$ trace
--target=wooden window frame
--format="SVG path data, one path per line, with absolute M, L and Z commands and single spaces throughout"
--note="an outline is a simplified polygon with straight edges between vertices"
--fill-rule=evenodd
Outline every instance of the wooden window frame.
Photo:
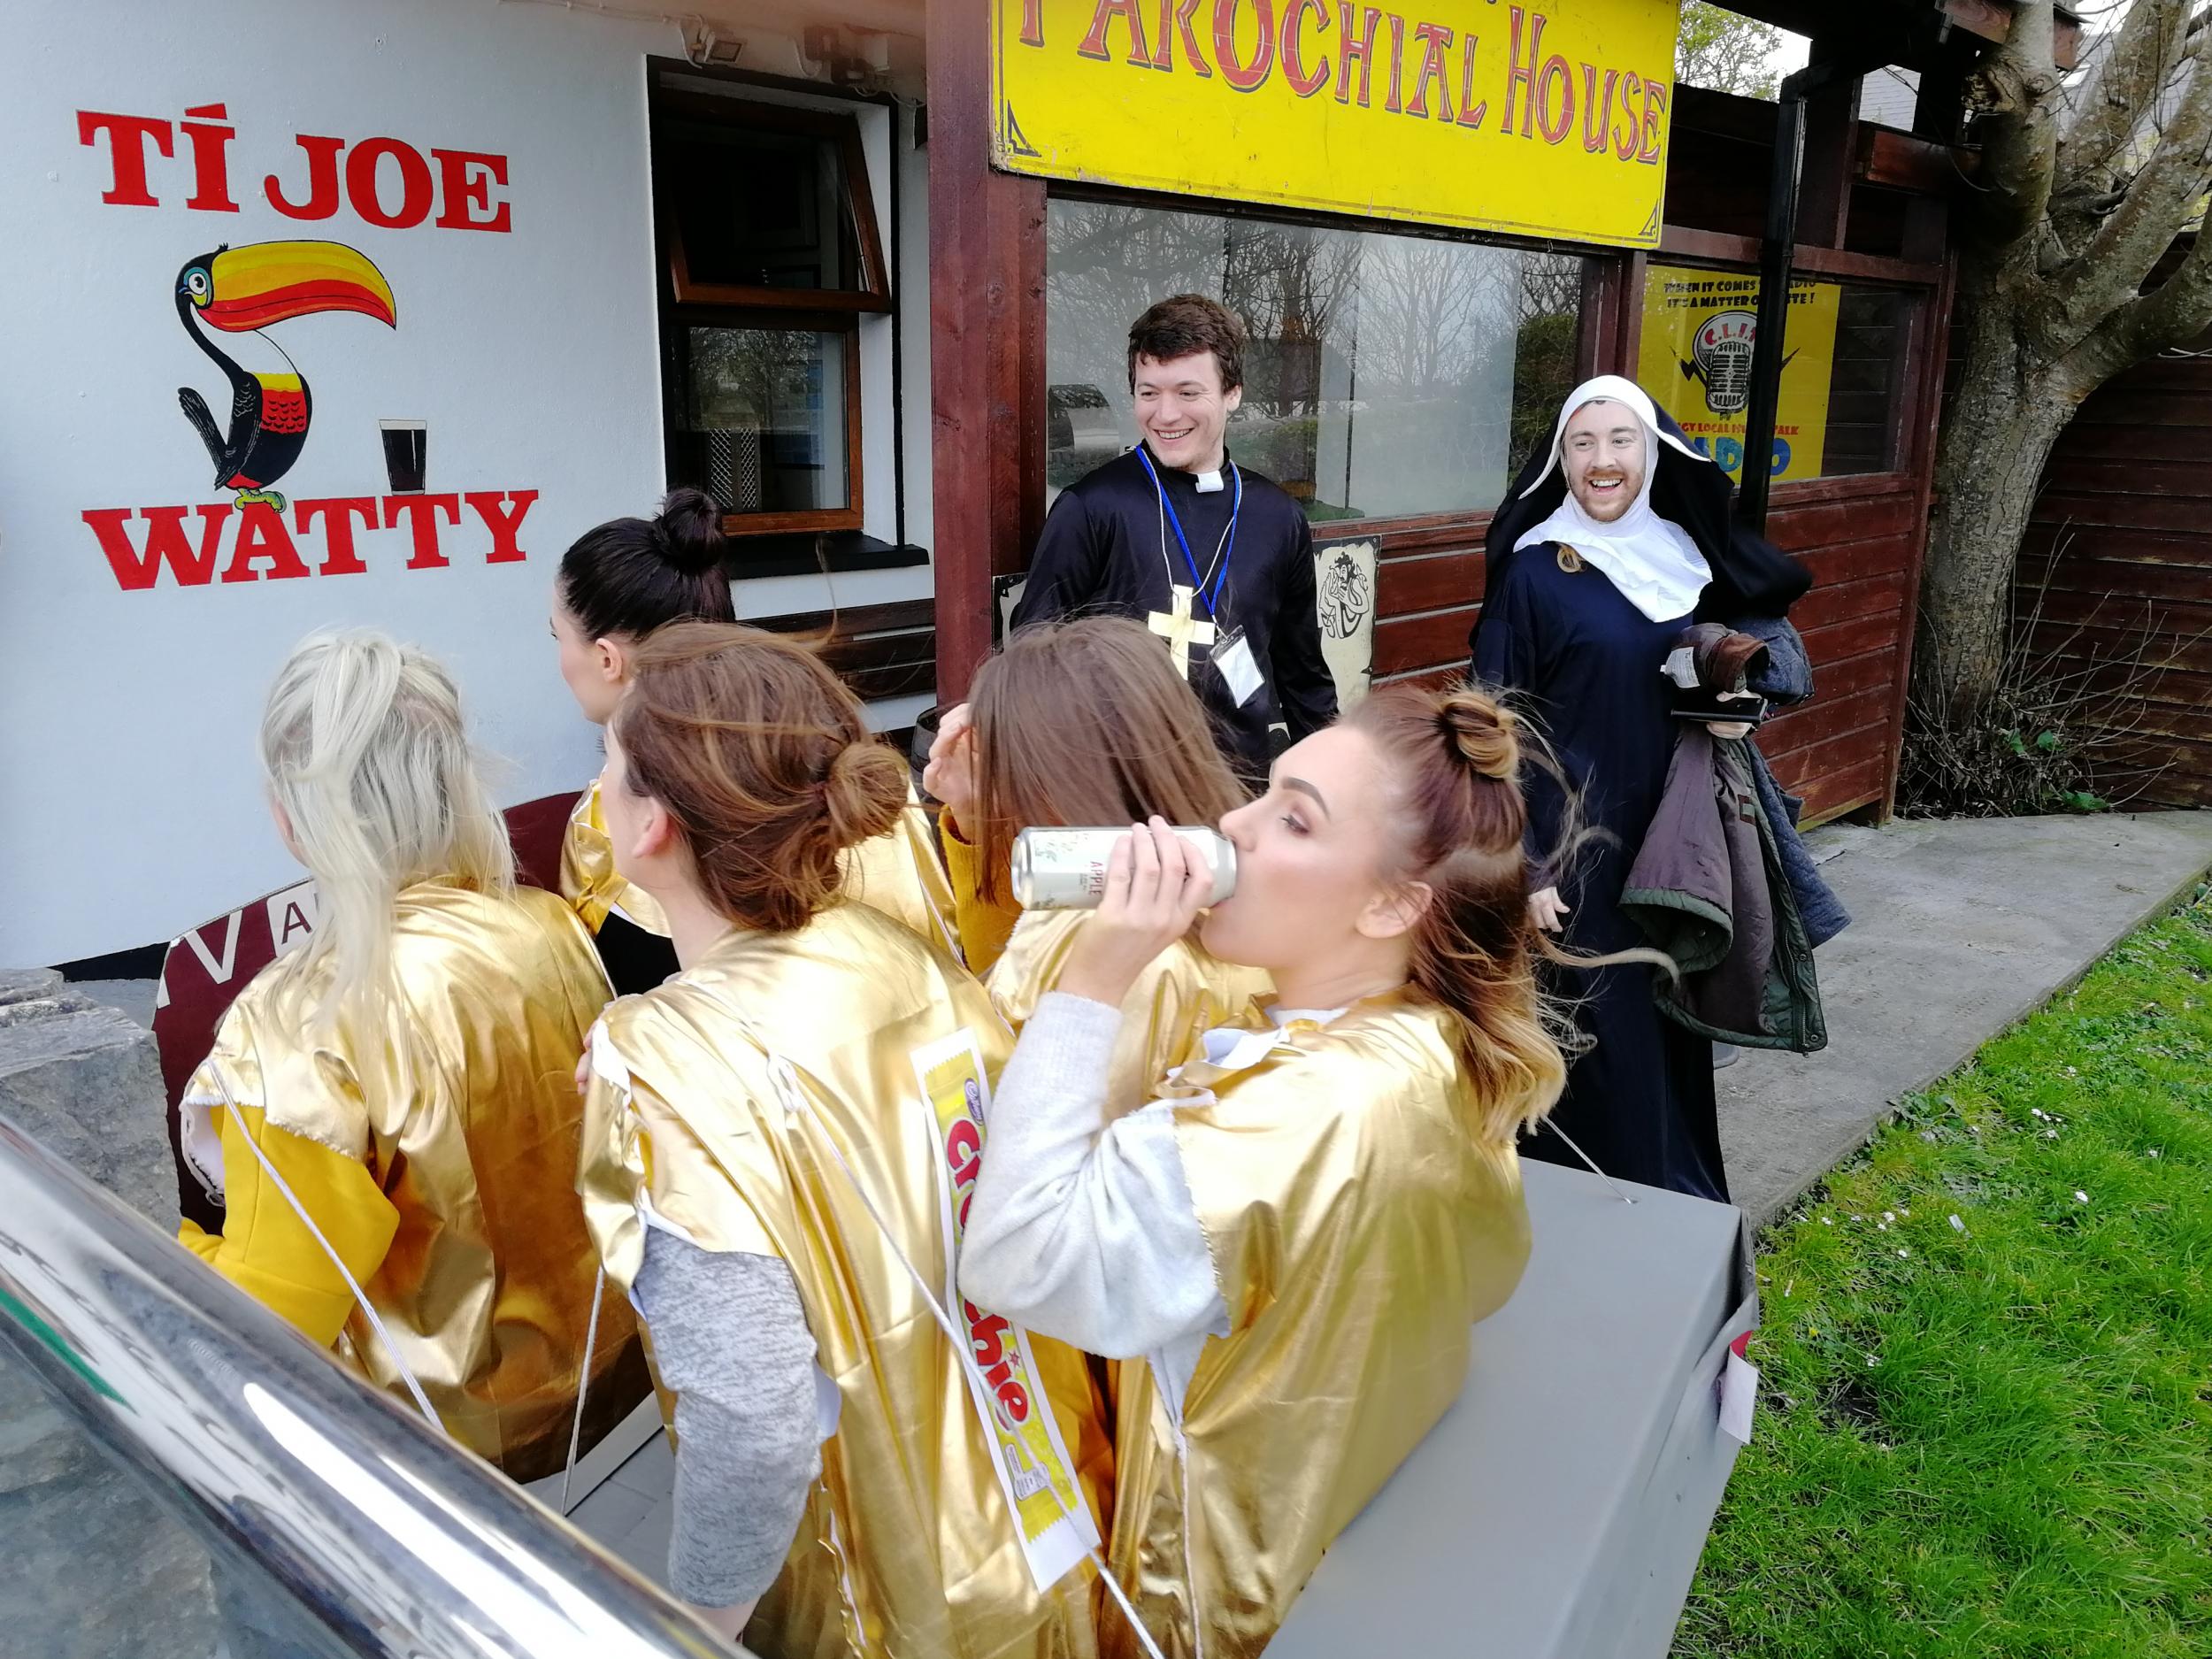
M 801 134 L 830 140 L 838 145 L 854 221 L 858 282 L 847 289 L 807 289 L 696 282 L 692 280 L 683 242 L 657 179 L 662 243 L 666 252 L 669 292 L 676 304 L 771 308 L 779 310 L 888 314 L 895 307 L 888 270 L 880 240 L 864 146 L 856 117 L 679 91 L 660 91 L 654 99 L 654 123 L 657 130 L 669 114 L 693 117 L 716 126 L 783 134 Z
M 684 396 L 688 387 L 687 349 L 678 339 L 690 326 L 723 327 L 839 335 L 842 342 L 848 500 L 843 507 L 787 512 L 725 513 L 720 521 L 725 534 L 733 536 L 860 529 L 864 520 L 864 495 L 860 456 L 862 427 L 858 329 L 856 316 L 691 305 L 665 313 L 670 367 L 670 397 L 672 405 Z M 668 434 L 672 449 L 680 426 L 672 406 Z
M 859 323 L 864 315 L 888 315 L 894 303 L 859 126 L 856 117 L 661 88 L 652 88 L 651 124 L 657 142 L 670 115 L 756 131 L 807 134 L 838 143 L 855 229 L 857 285 L 850 289 L 822 290 L 694 282 L 680 235 L 657 167 L 652 183 L 663 263 L 659 324 L 665 373 L 664 472 L 672 484 L 676 483 L 675 447 L 689 390 L 687 329 L 696 326 L 837 334 L 842 342 L 846 503 L 838 508 L 721 515 L 721 529 L 731 538 L 863 530 L 865 516 Z

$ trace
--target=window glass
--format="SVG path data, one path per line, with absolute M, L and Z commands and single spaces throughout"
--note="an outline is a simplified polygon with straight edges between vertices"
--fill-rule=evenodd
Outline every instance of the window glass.
M 1909 343 L 1912 297 L 1897 290 L 1839 286 L 1833 373 L 1831 376 L 1823 470 L 1824 476 L 1886 472 L 1897 465 L 1898 425 L 1903 401 L 1903 367 Z
M 662 129 L 660 152 L 656 158 L 664 197 L 670 205 L 692 284 L 822 291 L 861 287 L 862 278 L 841 148 L 827 136 L 677 121 Z
M 674 481 L 698 486 L 732 515 L 835 511 L 849 505 L 846 356 L 849 339 L 841 332 L 693 325 L 684 329 L 682 423 L 673 440 Z
M 1583 261 L 1574 257 L 1370 231 L 1325 229 L 1194 212 L 1056 199 L 1049 204 L 1048 284 L 1048 486 L 1054 493 L 1136 441 L 1125 357 L 1129 326 L 1153 302 L 1182 292 L 1217 296 L 1248 327 L 1244 400 L 1227 428 L 1232 456 L 1284 487 L 1318 521 L 1495 508 L 1516 464 L 1548 428 L 1572 381 Z

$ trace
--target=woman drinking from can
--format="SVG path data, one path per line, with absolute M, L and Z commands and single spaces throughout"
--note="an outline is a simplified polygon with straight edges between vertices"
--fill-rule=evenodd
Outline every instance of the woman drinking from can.
M 977 672 L 970 701 L 945 721 L 925 781 L 954 821 L 946 840 L 965 937 L 976 906 L 1000 908 L 1014 897 L 1011 856 L 1018 833 L 1073 826 L 1120 826 L 1156 814 L 1179 826 L 1212 826 L 1246 797 L 1210 734 L 1206 711 L 1153 634 L 1127 618 L 1097 617 L 1024 628 Z M 1184 1056 L 1187 1041 L 1209 1025 L 1231 1020 L 1271 988 L 1263 972 L 1215 958 L 1192 936 L 1170 943 L 1132 980 L 1110 1065 L 1109 1100 L 1135 1100 Z M 1016 919 L 1002 952 L 981 972 L 1001 1012 L 1018 1031 L 1055 987 L 1088 918 L 1082 910 L 1015 908 Z
M 1202 1051 L 1143 1100 L 1110 1101 L 1103 1083 L 1132 983 L 1187 930 L 1213 890 L 1210 874 L 1159 819 L 1117 849 L 1105 897 L 1023 1032 L 1002 1087 L 960 1268 L 965 1294 L 1098 1355 L 1147 1362 L 1123 1368 L 1110 1566 L 1169 1653 L 1243 1659 L 1264 1647 L 1325 1548 L 1460 1393 L 1474 1322 L 1502 1306 L 1521 1277 L 1530 1243 L 1514 1141 L 1557 1096 L 1564 1067 L 1533 981 L 1537 942 L 1525 902 L 1520 747 L 1513 718 L 1478 691 L 1386 688 L 1277 759 L 1267 795 L 1220 820 L 1238 857 L 1236 893 L 1208 911 L 1199 938 L 1210 954 L 1271 976 L 1278 1004 L 1203 1034 Z
M 672 490 L 653 518 L 615 518 L 584 534 L 564 554 L 556 580 L 550 619 L 563 677 L 585 718 L 603 727 L 623 693 L 640 643 L 653 629 L 677 620 L 734 621 L 734 606 L 725 565 L 729 551 L 713 502 L 697 488 Z M 648 989 L 674 970 L 666 921 L 650 898 L 623 879 L 614 866 L 607 839 L 598 782 L 580 795 L 568 826 L 562 858 L 561 889 L 594 934 L 618 992 Z M 912 800 L 887 834 L 852 850 L 852 894 L 957 954 L 951 896 L 924 810 Z

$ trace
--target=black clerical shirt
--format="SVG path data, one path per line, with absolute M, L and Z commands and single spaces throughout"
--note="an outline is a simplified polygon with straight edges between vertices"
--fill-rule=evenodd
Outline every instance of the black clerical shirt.
M 1194 579 L 1171 524 L 1163 525 L 1160 493 L 1134 449 L 1097 468 L 1062 493 L 1047 518 L 1013 620 L 1015 626 L 1070 614 L 1119 614 L 1147 624 L 1180 659 L 1210 715 L 1225 753 L 1248 778 L 1261 779 L 1279 748 L 1329 724 L 1337 715 L 1336 691 L 1320 645 L 1311 534 L 1298 503 L 1271 481 L 1242 467 L 1243 495 L 1233 544 L 1223 545 L 1236 499 L 1235 479 L 1226 465 L 1219 491 L 1199 492 L 1194 476 L 1154 462 L 1155 472 L 1181 526 L 1202 581 Z M 1262 683 L 1240 704 L 1213 657 L 1240 628 Z M 1179 618 L 1173 588 L 1192 590 L 1187 623 Z M 1217 608 L 1210 611 L 1202 595 L 1221 582 Z M 1226 565 L 1225 579 L 1216 567 L 1217 548 Z

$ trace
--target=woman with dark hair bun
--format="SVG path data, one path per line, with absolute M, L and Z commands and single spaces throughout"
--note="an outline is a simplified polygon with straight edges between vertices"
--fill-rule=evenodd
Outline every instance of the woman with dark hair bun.
M 604 726 L 630 680 L 638 646 L 654 629 L 679 621 L 733 622 L 736 617 L 726 566 L 731 550 L 714 502 L 698 488 L 672 490 L 653 518 L 616 518 L 583 534 L 564 554 L 557 578 L 549 621 L 564 679 L 587 719 Z M 561 891 L 597 938 L 602 956 L 618 992 L 635 992 L 658 983 L 675 969 L 667 922 L 654 902 L 618 874 L 609 847 L 597 780 L 580 798 L 569 825 L 562 860 Z M 953 904 L 925 810 L 913 799 L 888 833 L 852 849 L 849 860 L 849 891 L 932 941 L 959 952 Z
M 585 533 L 568 549 L 560 564 L 554 630 L 563 644 L 562 672 L 588 717 L 602 724 L 618 695 L 627 644 L 666 622 L 687 619 L 733 622 L 735 617 L 729 583 L 723 567 L 730 550 L 713 503 L 702 491 L 687 488 L 671 491 L 656 517 L 614 518 Z

